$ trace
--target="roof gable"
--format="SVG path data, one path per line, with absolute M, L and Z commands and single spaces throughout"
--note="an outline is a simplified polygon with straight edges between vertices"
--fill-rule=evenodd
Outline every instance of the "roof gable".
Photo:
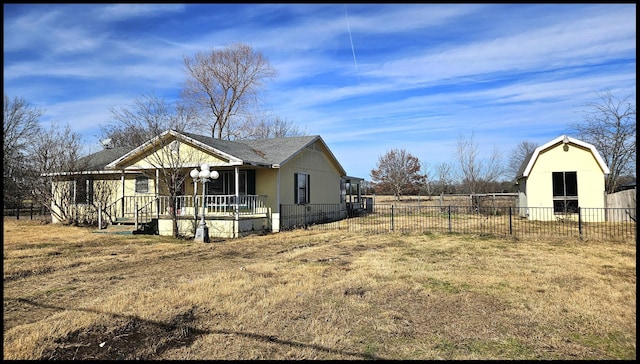
M 604 174 L 608 174 L 611 172 L 595 147 L 591 144 L 565 135 L 562 135 L 536 148 L 532 154 L 526 159 L 521 166 L 518 174 L 518 178 L 523 177 L 528 177 L 540 153 L 544 151 L 560 144 L 572 144 L 580 146 L 590 151 L 600 167 L 604 172 Z
M 122 169 L 137 160 L 144 158 L 162 145 L 166 145 L 170 140 L 175 139 L 196 147 L 213 156 L 227 161 L 231 165 L 248 165 L 263 166 L 271 168 L 278 168 L 289 161 L 304 149 L 316 143 L 320 144 L 324 152 L 343 175 L 347 174 L 319 135 L 236 141 L 224 140 L 186 132 L 178 132 L 174 130 L 168 130 L 153 139 L 117 158 L 104 167 L 108 169 Z
M 168 130 L 153 138 L 108 164 L 105 168 L 110 169 L 122 169 L 127 167 L 150 156 L 155 153 L 162 153 L 160 150 L 164 148 L 171 148 L 170 144 L 174 141 L 182 142 L 202 151 L 206 154 L 214 157 L 223 160 L 230 165 L 237 165 L 242 164 L 242 160 L 230 154 L 194 139 L 187 136 L 174 130 Z M 185 166 L 189 166 L 192 164 L 195 166 L 200 162 L 195 160 L 185 163 Z

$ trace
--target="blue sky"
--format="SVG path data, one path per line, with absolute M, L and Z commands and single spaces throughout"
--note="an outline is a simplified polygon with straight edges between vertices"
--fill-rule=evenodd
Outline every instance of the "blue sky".
M 320 134 L 349 175 L 368 179 L 380 156 L 392 148 L 401 148 L 419 158 L 425 171 L 442 162 L 455 163 L 454 152 L 458 137 L 474 137 L 482 158 L 487 158 L 497 147 L 505 158 L 524 139 L 540 145 L 562 134 L 572 135 L 570 124 L 584 120 L 584 103 L 597 101 L 596 92 L 608 91 L 617 96 L 636 95 L 636 4 L 613 4 L 269 4 L 102 4 L 94 5 L 4 4 L 4 94 L 23 98 L 32 105 L 44 109 L 43 125 L 54 121 L 69 125 L 82 135 L 86 153 L 99 151 L 100 126 L 112 122 L 111 109 L 130 106 L 141 95 L 152 93 L 170 102 L 178 98 L 184 80 L 183 57 L 241 41 L 264 54 L 278 73 L 262 94 L 265 107 L 274 115 L 297 125 L 309 134 Z

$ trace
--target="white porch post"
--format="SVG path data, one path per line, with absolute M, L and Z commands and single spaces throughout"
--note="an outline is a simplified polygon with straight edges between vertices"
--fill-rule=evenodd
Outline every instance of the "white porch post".
M 280 177 L 281 175 L 279 166 L 277 169 L 276 197 L 275 206 L 270 210 L 271 218 L 271 228 L 272 232 L 279 232 L 280 220 L 280 192 L 281 186 Z
M 125 174 L 123 169 L 121 172 L 121 193 L 122 191 L 121 200 L 121 217 L 124 217 L 125 211 Z
M 155 194 L 157 209 L 157 217 L 159 220 L 160 214 L 160 206 L 161 206 L 159 198 L 159 170 L 160 169 L 156 168 L 155 173 L 155 186 L 154 191 L 155 189 Z
M 50 202 L 51 210 L 52 211 L 54 211 L 56 195 L 56 189 L 54 185 L 54 178 L 52 178 L 51 181 L 51 195 L 52 197 Z M 52 212 L 52 218 L 54 214 Z M 63 206 L 63 204 L 60 205 Z
M 74 220 L 77 216 L 77 185 L 78 181 L 74 179 L 73 188 L 73 197 L 72 204 L 73 202 L 72 214 L 71 214 Z
M 99 201 L 98 206 L 98 230 L 101 230 L 102 228 L 102 205 Z
M 234 168 L 235 172 L 235 223 L 236 227 L 234 229 L 235 238 L 239 236 L 239 167 L 235 166 L 237 167 Z

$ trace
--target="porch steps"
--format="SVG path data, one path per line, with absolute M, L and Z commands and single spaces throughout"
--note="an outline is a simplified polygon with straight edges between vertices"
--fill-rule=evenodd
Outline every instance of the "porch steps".
M 131 218 L 117 218 L 112 224 L 108 224 L 106 228 L 98 231 L 102 233 L 123 234 L 149 234 L 153 235 L 157 234 L 158 226 L 157 218 L 145 223 L 139 223 L 137 231 L 135 228 L 135 219 Z
M 119 217 L 115 219 L 114 224 L 115 226 L 130 225 L 135 225 L 135 219 L 133 218 L 121 217 Z
M 134 232 L 134 227 L 130 225 L 119 225 L 109 224 L 106 228 L 99 230 L 96 231 L 96 233 L 116 234 L 125 235 L 133 234 Z

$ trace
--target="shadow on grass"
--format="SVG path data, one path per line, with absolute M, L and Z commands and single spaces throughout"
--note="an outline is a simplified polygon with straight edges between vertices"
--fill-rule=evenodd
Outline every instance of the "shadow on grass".
M 352 352 L 334 349 L 316 345 L 281 339 L 274 335 L 267 335 L 254 333 L 225 330 L 205 330 L 196 328 L 191 325 L 196 320 L 195 313 L 198 307 L 193 307 L 186 312 L 178 315 L 167 322 L 142 319 L 136 316 L 104 312 L 92 309 L 76 308 L 72 310 L 111 315 L 113 317 L 121 320 L 110 327 L 98 326 L 91 327 L 69 333 L 66 337 L 54 339 L 58 346 L 43 353 L 39 360 L 87 360 L 91 359 L 114 360 L 150 360 L 157 359 L 164 352 L 170 349 L 189 346 L 201 335 L 214 334 L 234 335 L 259 341 L 301 348 L 308 348 L 328 353 L 345 355 L 365 359 L 380 360 L 385 359 L 369 353 Z M 32 300 L 21 298 L 14 299 L 5 297 L 5 302 L 12 300 L 38 307 L 63 311 L 71 309 L 58 306 L 39 303 Z

